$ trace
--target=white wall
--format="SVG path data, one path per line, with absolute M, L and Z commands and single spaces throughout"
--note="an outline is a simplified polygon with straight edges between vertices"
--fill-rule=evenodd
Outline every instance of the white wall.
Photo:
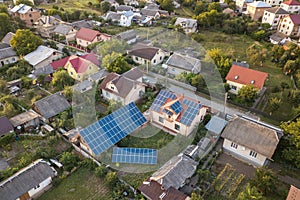
M 50 184 L 51 184 L 52 180 L 51 176 L 50 178 L 49 176 L 46 180 L 42 181 L 36 189 L 32 188 L 32 189 L 28 191 L 29 196 L 31 197 L 40 192 L 41 191 Z
M 124 105 L 126 105 L 132 102 L 134 102 L 140 99 L 143 96 L 140 96 L 140 93 L 141 91 L 143 95 L 145 92 L 145 86 L 144 86 L 141 84 L 135 84 L 136 87 L 130 91 L 124 101 Z
M 262 0 L 272 6 L 278 6 L 285 0 Z
M 122 15 L 119 23 L 120 26 L 128 27 L 131 26 L 131 23 L 133 16 L 127 17 L 124 15 Z
M 251 149 L 248 148 L 237 144 L 238 145 L 237 149 L 231 147 L 232 141 L 229 140 L 224 138 L 223 147 L 227 152 L 232 153 L 232 155 L 248 163 L 259 167 L 264 165 L 265 162 L 267 158 L 264 156 L 258 153 L 257 154 L 256 158 L 253 157 L 249 155 L 251 150 Z
M 281 19 L 285 16 L 288 16 L 286 15 L 276 15 L 273 13 L 266 11 L 265 11 L 263 16 L 262 19 L 262 23 L 267 23 L 271 25 L 272 27 L 277 29 L 278 26 Z
M 122 105 L 126 105 L 125 104 L 124 98 L 120 97 L 117 95 L 106 90 L 102 89 L 102 94 L 105 99 L 110 100 L 114 100 L 122 103 Z
M 0 67 L 3 66 L 2 63 L 5 65 L 6 64 L 14 63 L 18 61 L 19 57 L 18 59 L 18 56 L 13 56 L 8 58 L 2 59 L 0 59 Z
M 300 10 L 300 6 L 294 5 L 281 4 L 280 7 L 290 13 L 296 13 Z

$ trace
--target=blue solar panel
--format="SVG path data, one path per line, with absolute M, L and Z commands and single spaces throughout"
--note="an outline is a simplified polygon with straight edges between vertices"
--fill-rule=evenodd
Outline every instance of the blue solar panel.
M 84 129 L 79 132 L 96 156 L 98 155 L 106 150 L 115 144 L 142 125 L 146 122 L 145 118 L 134 103 L 130 103 L 107 116 L 92 124 Z
M 190 100 L 184 99 L 183 104 L 187 106 L 187 108 L 184 112 L 182 118 L 181 116 L 180 122 L 186 125 L 190 126 L 194 119 L 198 113 L 201 107 L 201 105 L 200 104 Z
M 176 95 L 166 90 L 161 90 L 157 97 L 155 99 L 150 108 L 150 110 L 153 110 L 159 112 L 162 105 L 164 105 L 167 99 L 172 99 L 172 100 L 176 99 Z
M 157 151 L 156 149 L 136 148 L 124 148 L 114 147 L 113 150 L 112 158 L 112 162 L 117 163 L 115 162 L 122 163 L 141 164 L 157 164 Z
M 174 110 L 175 113 L 178 114 L 183 110 L 181 103 L 178 101 L 175 102 L 175 103 L 171 105 L 171 109 Z
M 174 114 L 170 111 L 166 109 L 164 109 L 163 112 L 171 116 Z

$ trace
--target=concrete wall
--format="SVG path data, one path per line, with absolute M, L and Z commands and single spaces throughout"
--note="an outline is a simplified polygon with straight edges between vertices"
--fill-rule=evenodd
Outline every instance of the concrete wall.
M 238 145 L 236 149 L 232 147 L 231 148 L 232 141 L 228 140 L 229 139 L 224 139 L 223 146 L 224 150 L 229 153 L 241 160 L 242 160 L 252 165 L 259 167 L 263 166 L 267 158 L 264 156 L 258 153 L 257 154 L 256 158 L 253 157 L 249 155 L 251 150 L 251 149 L 248 148 L 241 145 L 237 144 Z
M 52 180 L 51 176 L 50 178 L 49 176 L 47 179 L 43 181 L 38 185 L 40 187 L 32 188 L 32 189 L 28 191 L 29 196 L 31 197 L 40 192 L 49 185 L 51 184 Z
M 19 60 L 18 56 L 11 56 L 13 57 L 9 57 L 4 59 L 0 59 L 0 67 L 2 67 L 4 65 L 17 62 Z

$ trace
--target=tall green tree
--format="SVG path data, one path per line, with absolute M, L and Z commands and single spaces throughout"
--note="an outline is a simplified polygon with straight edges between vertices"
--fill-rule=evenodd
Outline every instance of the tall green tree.
M 59 91 L 63 90 L 65 86 L 70 86 L 74 84 L 74 79 L 71 79 L 73 78 L 69 76 L 67 71 L 63 70 L 60 70 L 58 71 L 53 74 L 53 78 L 51 82 L 52 86 L 55 87 L 56 90 Z
M 264 199 L 262 193 L 259 192 L 255 186 L 251 186 L 250 184 L 247 184 L 246 188 L 240 193 L 239 194 L 237 200 L 262 200 Z
M 262 168 L 257 168 L 256 170 L 254 179 L 252 179 L 251 184 L 256 187 L 260 190 L 265 194 L 269 194 L 272 192 L 276 191 L 277 179 L 273 171 L 264 167 L 260 167 Z
M 247 105 L 251 105 L 254 101 L 257 98 L 259 89 L 256 86 L 252 85 L 246 85 L 242 87 L 238 92 L 238 97 L 241 102 Z
M 209 3 L 208 6 L 208 11 L 215 10 L 218 12 L 221 12 L 222 11 L 222 7 L 221 7 L 220 3 L 216 2 L 211 2 L 213 3 Z
M 246 51 L 247 56 L 251 64 L 255 66 L 260 66 L 262 67 L 267 57 L 267 50 L 260 46 L 256 44 L 254 44 L 250 46 Z
M 8 14 L 4 12 L 0 12 L 0 38 L 3 38 L 8 32 L 13 31 L 14 31 L 14 29 L 12 25 L 11 20 Z
M 117 185 L 118 181 L 117 173 L 115 172 L 108 172 L 105 177 L 105 181 L 106 185 L 110 187 L 111 188 L 113 188 Z
M 207 8 L 208 6 L 206 5 L 208 4 L 202 1 L 198 2 L 197 1 L 196 5 L 194 9 L 195 14 L 198 15 L 202 13 L 207 12 Z
M 30 30 L 26 29 L 18 29 L 16 32 L 16 33 L 12 38 L 10 42 L 11 45 L 14 49 L 18 55 L 25 55 L 33 51 L 39 46 L 43 44 L 43 40 L 38 36 L 34 35 Z
M 164 10 L 168 11 L 169 13 L 173 12 L 175 7 L 174 8 L 173 0 L 160 0 L 159 3 L 160 3 L 160 7 Z
M 103 59 L 106 55 L 111 54 L 114 52 L 122 54 L 122 55 L 126 53 L 126 49 L 128 48 L 128 44 L 124 41 L 121 41 L 117 39 L 111 39 L 113 40 L 106 41 L 102 43 L 97 47 L 98 53 Z
M 111 63 L 104 68 L 110 72 L 114 72 L 120 74 L 121 74 L 129 70 L 130 69 L 130 65 L 128 64 L 123 56 L 119 56 L 115 58 L 112 62 L 113 63 Z

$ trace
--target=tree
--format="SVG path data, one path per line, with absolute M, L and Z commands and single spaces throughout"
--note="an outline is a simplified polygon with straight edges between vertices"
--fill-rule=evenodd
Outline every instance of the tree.
M 117 173 L 115 172 L 108 172 L 105 177 L 105 181 L 106 185 L 110 187 L 111 188 L 113 188 L 117 185 L 118 181 Z
M 194 193 L 196 192 L 192 192 L 191 196 L 191 200 L 203 200 L 203 199 L 200 194 Z
M 106 176 L 108 172 L 105 166 L 103 165 L 96 167 L 95 171 L 95 175 L 98 177 L 103 178 Z
M 278 45 L 273 45 L 272 49 L 271 53 L 272 51 L 272 57 L 275 62 L 278 62 L 279 60 L 283 55 L 285 51 L 283 47 L 284 46 Z
M 240 193 L 239 194 L 237 200 L 262 200 L 263 198 L 262 194 L 259 192 L 255 186 L 252 186 L 248 183 L 245 189 Z
M 13 31 L 14 31 L 14 29 L 11 22 L 9 15 L 5 12 L 0 12 L 0 38 L 3 38 L 8 32 Z
M 202 1 L 199 2 L 197 2 L 194 10 L 195 14 L 198 15 L 202 13 L 207 12 L 207 8 L 208 6 L 206 5 L 208 4 Z
M 106 69 L 108 69 L 111 64 L 119 57 L 123 55 L 122 54 L 114 52 L 110 53 L 112 54 L 107 54 L 107 55 L 103 57 L 102 62 L 102 67 Z
M 64 165 L 64 169 L 68 171 L 71 171 L 76 165 L 77 167 L 77 165 L 79 161 L 79 157 L 69 152 L 64 152 L 61 157 L 60 162 Z
M 160 0 L 159 3 L 160 3 L 160 7 L 164 10 L 168 11 L 169 13 L 173 12 L 175 7 L 174 8 L 173 0 Z
M 102 14 L 103 12 L 103 14 L 109 11 L 110 9 L 110 3 L 106 1 L 102 2 L 100 4 L 100 10 Z
M 193 77 L 191 81 L 191 85 L 197 88 L 197 90 L 201 90 L 202 88 L 202 90 L 206 88 L 206 84 L 204 79 L 203 78 L 200 74 L 197 74 L 197 75 Z
M 23 4 L 33 7 L 34 6 L 32 2 L 28 0 L 17 0 L 16 3 L 16 5 Z
M 26 29 L 22 30 L 23 29 L 18 29 L 16 32 L 16 33 L 12 38 L 10 42 L 11 45 L 14 49 L 18 55 L 25 55 L 33 51 L 39 46 L 43 44 L 43 40 L 38 36 L 34 35 L 30 30 Z
M 65 86 L 63 91 L 64 95 L 65 96 L 67 100 L 71 102 L 72 101 L 73 93 L 73 87 L 71 86 Z
M 106 55 L 111 54 L 114 52 L 122 54 L 122 55 L 126 53 L 126 49 L 128 48 L 128 44 L 124 41 L 121 41 L 117 39 L 111 39 L 113 40 L 106 41 L 99 45 L 98 49 L 98 53 L 103 59 Z
M 217 12 L 221 12 L 222 11 L 222 7 L 221 7 L 220 3 L 216 2 L 211 2 L 213 3 L 209 3 L 208 6 L 208 11 L 216 10 Z
M 283 72 L 287 75 L 294 75 L 296 71 L 297 71 L 299 67 L 297 62 L 294 60 L 288 60 L 284 66 L 283 68 Z
M 62 69 L 58 71 L 53 74 L 53 78 L 51 82 L 51 85 L 52 83 L 53 87 L 55 87 L 57 91 L 59 91 L 63 90 L 65 86 L 70 86 L 74 84 L 74 80 L 68 75 L 68 72 Z
M 251 185 L 256 187 L 260 190 L 265 194 L 273 192 L 276 190 L 277 180 L 277 179 L 274 174 L 271 170 L 264 167 L 260 167 L 262 168 L 257 168 L 256 170 L 254 179 L 252 179 L 251 184 Z
M 298 117 L 295 121 L 291 122 L 285 122 L 281 124 L 281 128 L 283 129 L 285 134 L 284 135 L 282 139 L 285 143 L 285 145 L 281 147 L 282 151 L 282 158 L 287 161 L 294 165 L 296 168 L 300 169 L 300 117 Z
M 9 91 L 7 87 L 7 82 L 4 80 L 0 79 L 0 95 L 2 93 L 3 94 L 7 94 Z
M 213 48 L 215 49 L 208 50 L 206 55 L 205 60 L 209 61 L 211 59 L 213 60 L 218 69 L 220 73 L 222 78 L 225 79 L 225 78 L 228 73 L 230 69 L 232 64 L 232 60 L 224 55 L 222 51 L 218 48 Z
M 0 6 L 0 13 L 4 13 L 8 14 L 8 9 L 6 5 L 2 4 Z
M 256 86 L 252 85 L 246 85 L 242 87 L 238 92 L 238 97 L 241 102 L 246 104 L 247 105 L 251 105 L 257 97 L 259 89 Z
M 277 110 L 278 110 L 278 109 L 282 104 L 282 99 L 275 97 L 274 97 L 270 99 L 269 102 L 271 110 L 271 112 L 273 112 Z
M 249 60 L 253 65 L 260 66 L 262 67 L 265 60 L 266 60 L 267 56 L 267 50 L 258 45 L 254 44 L 250 46 L 246 51 L 247 57 L 248 55 Z
M 264 30 L 257 30 L 259 31 L 255 31 L 252 35 L 253 38 L 258 41 L 261 41 L 266 38 L 266 31 Z
M 113 63 L 107 64 L 109 65 L 104 68 L 110 72 L 114 72 L 120 74 L 121 74 L 129 70 L 130 68 L 129 64 L 128 64 L 123 56 L 118 56 L 111 62 Z

